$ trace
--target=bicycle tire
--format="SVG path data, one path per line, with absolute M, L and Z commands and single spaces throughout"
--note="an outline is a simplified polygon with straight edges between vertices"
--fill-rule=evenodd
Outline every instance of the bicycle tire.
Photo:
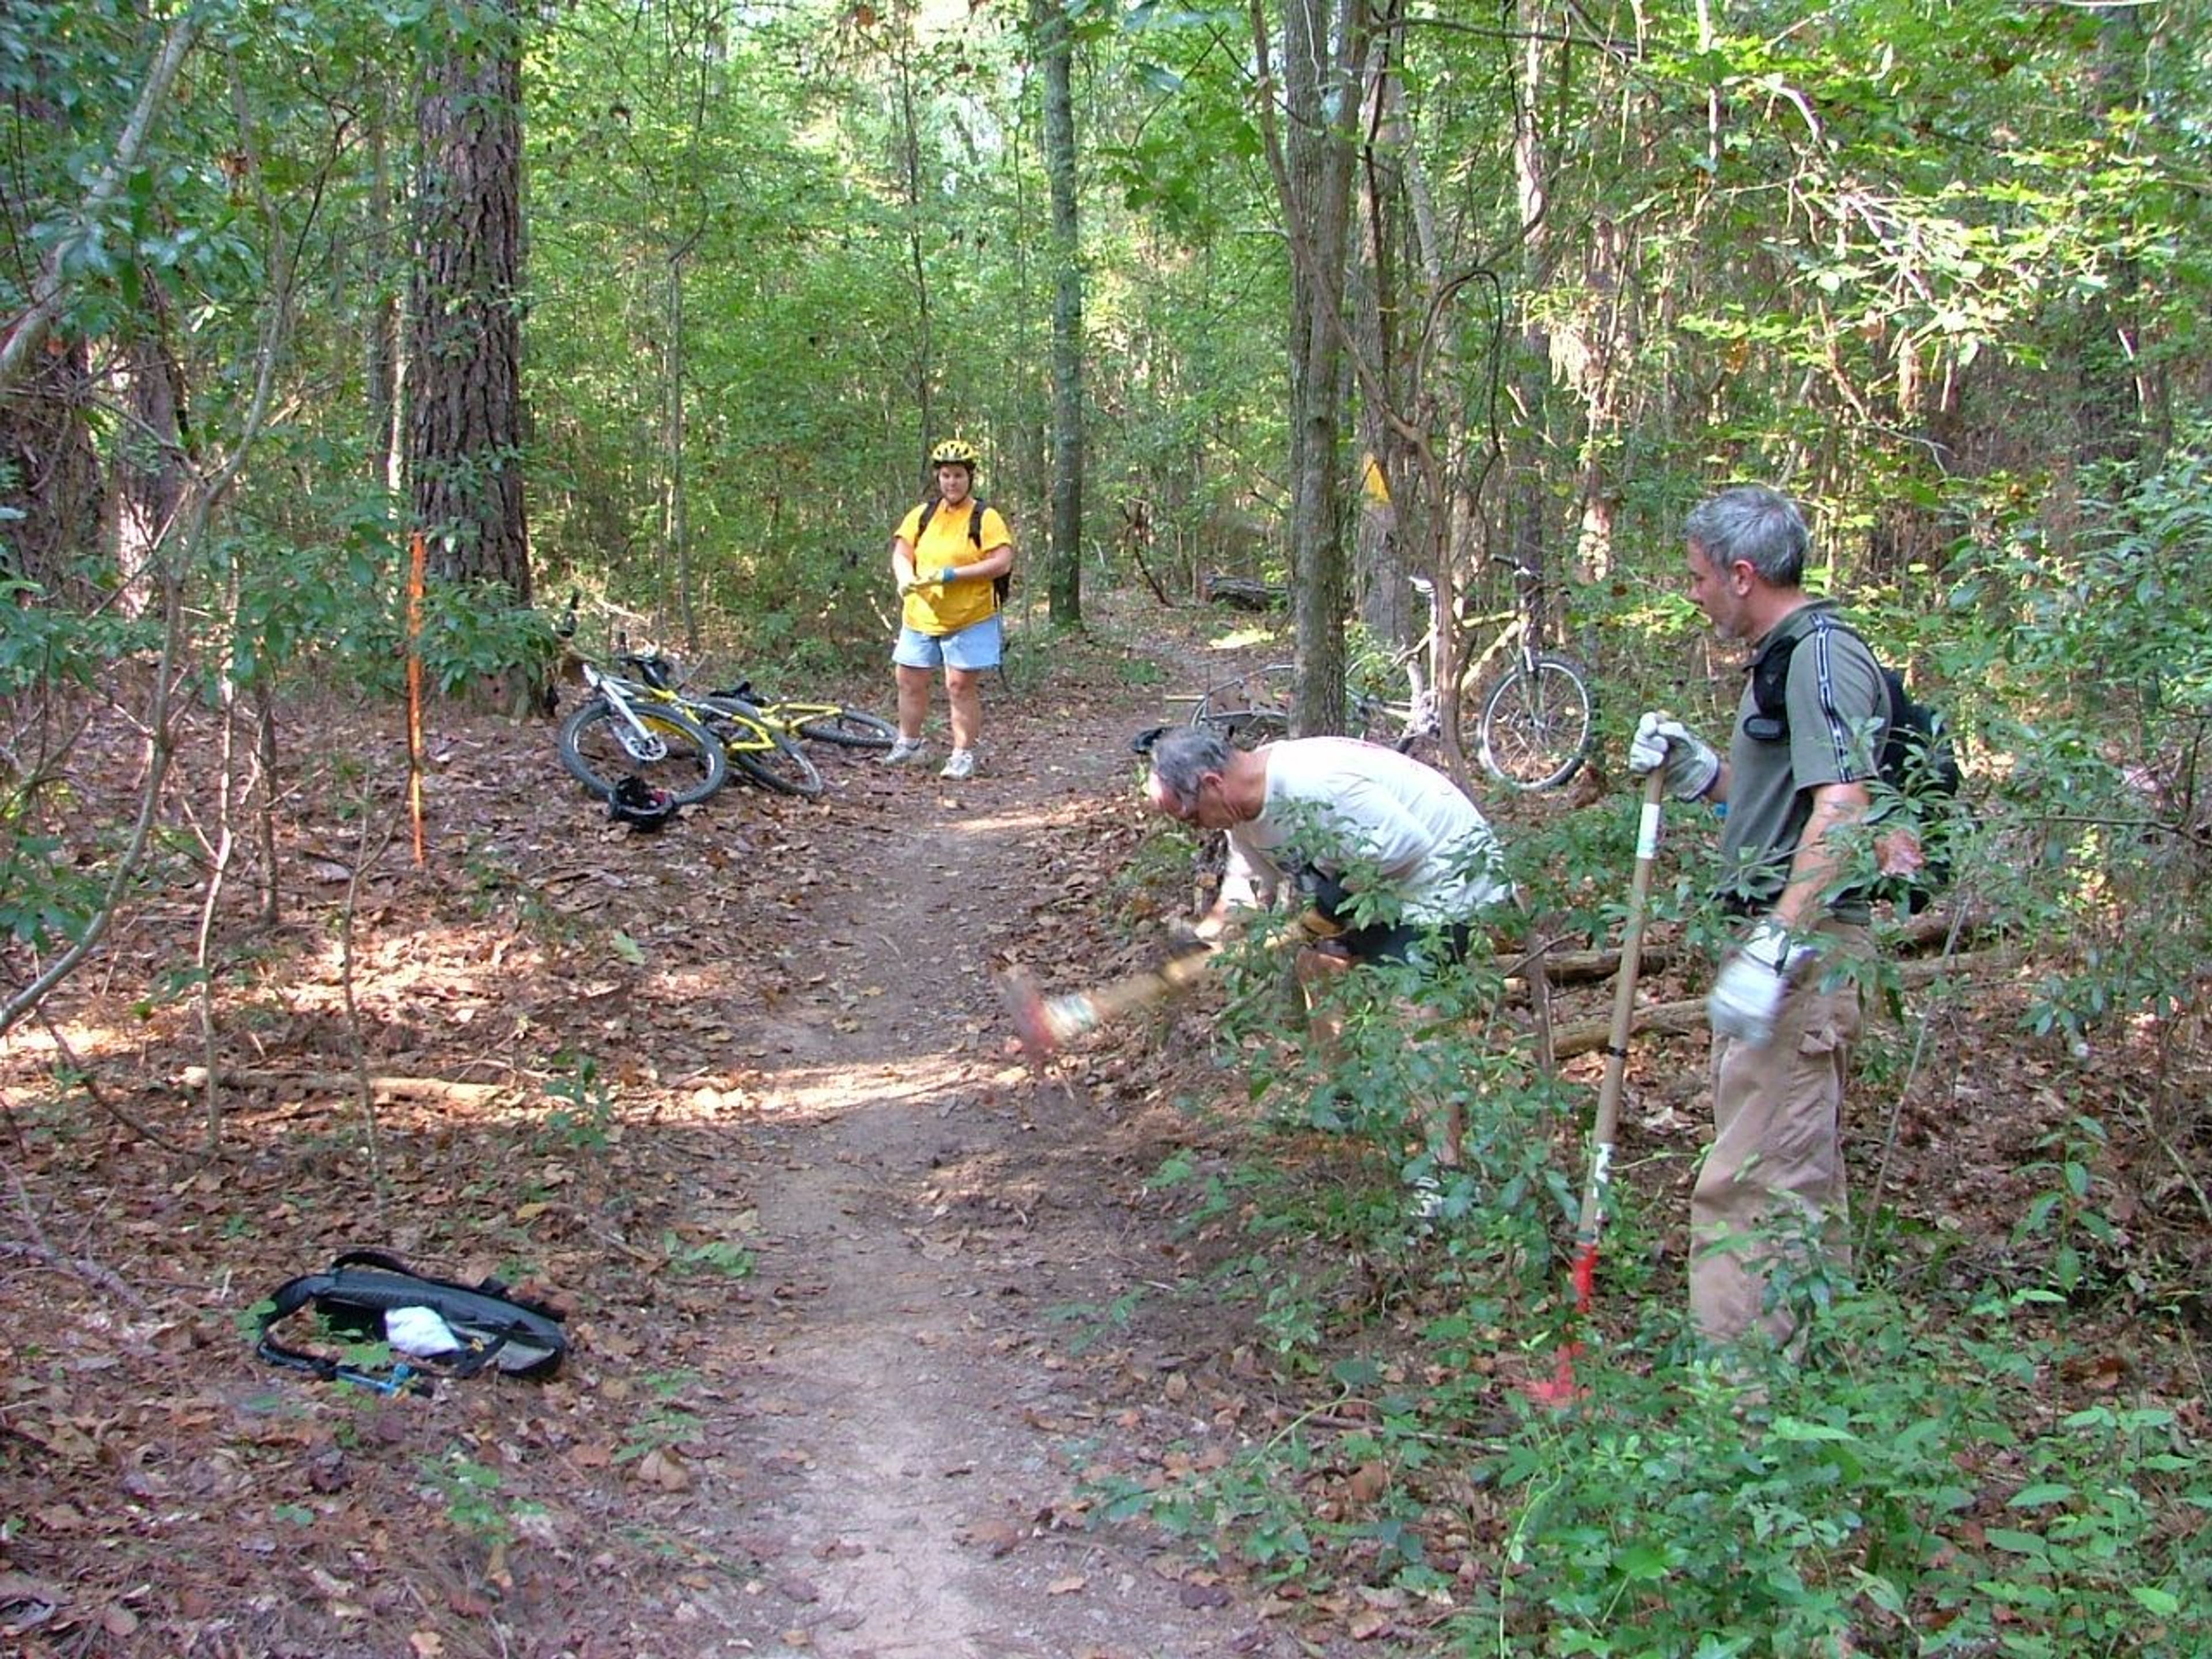
M 1289 699 L 1294 669 L 1290 664 L 1270 665 L 1209 688 L 1194 708 L 1188 723 L 1216 732 L 1232 747 L 1246 750 L 1288 738 L 1290 723 Z M 1252 707 L 1254 701 L 1267 698 L 1267 706 Z M 1216 707 L 1216 698 L 1223 699 L 1226 706 Z
M 861 711 L 839 708 L 830 712 L 810 716 L 797 722 L 794 728 L 803 738 L 823 741 L 843 747 L 870 750 L 888 750 L 895 744 L 898 730 L 893 722 Z
M 635 754 L 629 739 L 634 737 L 627 723 L 605 697 L 594 697 L 580 706 L 562 722 L 558 738 L 558 754 L 568 772 L 602 799 L 610 799 L 622 778 L 635 775 L 656 787 L 667 789 L 678 807 L 703 801 L 722 787 L 727 778 L 727 759 L 722 744 L 693 720 L 674 708 L 655 706 L 638 709 L 638 715 L 664 750 L 659 756 Z
M 1546 655 L 1534 660 L 1533 678 L 1517 665 L 1494 686 L 1483 703 L 1479 723 L 1479 763 L 1488 776 L 1509 787 L 1529 793 L 1559 787 L 1574 775 L 1588 757 L 1594 729 L 1594 704 L 1589 687 L 1577 666 L 1563 659 Z
M 1232 747 L 1246 750 L 1283 739 L 1288 736 L 1288 718 L 1272 710 L 1240 710 L 1206 715 L 1191 722 L 1218 733 Z
M 702 706 L 728 728 L 721 735 L 727 760 L 749 779 L 775 792 L 809 799 L 823 794 L 826 785 L 814 763 L 792 739 L 773 726 L 752 706 L 733 699 L 709 698 Z

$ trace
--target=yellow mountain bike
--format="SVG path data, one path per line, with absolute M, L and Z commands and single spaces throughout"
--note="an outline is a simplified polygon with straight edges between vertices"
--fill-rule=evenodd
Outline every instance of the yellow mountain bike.
M 690 696 L 677 689 L 674 661 L 656 653 L 636 653 L 622 647 L 615 659 L 626 673 L 606 672 L 586 664 L 582 671 L 592 695 L 564 720 L 559 737 L 559 755 L 570 773 L 603 798 L 610 798 L 623 775 L 635 775 L 670 792 L 679 806 L 703 800 L 721 787 L 732 765 L 750 780 L 777 792 L 811 798 L 823 793 L 820 773 L 794 740 L 738 699 Z
M 734 701 L 769 726 L 803 738 L 824 742 L 842 748 L 876 750 L 890 750 L 898 737 L 895 724 L 877 715 L 830 702 L 771 698 L 760 693 L 748 678 L 726 690 L 714 693 L 712 701 Z

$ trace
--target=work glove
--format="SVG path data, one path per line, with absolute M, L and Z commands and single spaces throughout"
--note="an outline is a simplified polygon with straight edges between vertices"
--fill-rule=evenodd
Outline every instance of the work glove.
M 1305 908 L 1295 919 L 1293 926 L 1305 941 L 1316 942 L 1335 938 L 1346 932 L 1353 897 L 1340 877 L 1307 863 L 1294 871 L 1295 882 L 1307 902 Z
M 1698 800 L 1711 788 L 1721 768 L 1717 752 L 1680 722 L 1656 710 L 1644 713 L 1636 729 L 1628 754 L 1628 769 L 1638 777 L 1661 769 L 1666 792 L 1679 800 Z
M 1741 1038 L 1754 1048 L 1764 1048 L 1771 1039 L 1775 1021 L 1791 975 L 1816 953 L 1814 944 L 1794 940 L 1786 925 L 1771 915 L 1762 919 L 1724 963 L 1707 999 L 1708 1022 L 1715 1035 Z

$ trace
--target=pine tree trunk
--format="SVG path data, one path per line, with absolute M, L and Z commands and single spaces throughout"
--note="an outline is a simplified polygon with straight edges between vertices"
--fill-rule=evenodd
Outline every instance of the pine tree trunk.
M 497 580 L 526 605 L 532 599 L 520 453 L 520 25 L 507 0 L 487 0 L 453 10 L 457 29 L 426 70 L 418 109 L 417 261 L 412 293 L 409 456 L 416 518 L 431 538 L 433 570 L 447 580 Z
M 31 370 L 0 398 L 0 503 L 22 514 L 5 526 L 11 570 L 42 585 L 50 597 L 89 604 L 95 589 L 82 579 L 81 563 L 98 548 L 103 489 L 100 470 L 88 425 L 92 394 L 86 342 L 50 332 Z
M 185 403 L 184 376 L 167 341 L 167 309 L 159 287 L 149 276 L 141 288 L 145 298 L 143 325 L 124 346 L 125 401 L 131 416 L 116 455 L 114 471 L 114 543 L 121 604 L 131 615 L 142 614 L 154 595 L 151 569 L 183 498 L 185 482 L 181 464 Z

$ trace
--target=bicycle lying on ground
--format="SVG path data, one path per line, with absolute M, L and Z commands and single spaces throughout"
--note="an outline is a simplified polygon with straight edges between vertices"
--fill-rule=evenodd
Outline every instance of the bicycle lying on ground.
M 1514 568 L 1516 603 L 1513 611 L 1471 619 L 1470 627 L 1497 625 L 1499 631 L 1485 649 L 1462 657 L 1462 737 L 1474 739 L 1474 758 L 1487 775 L 1510 788 L 1530 793 L 1556 787 L 1571 778 L 1587 757 L 1594 733 L 1594 700 L 1580 665 L 1540 648 L 1540 586 L 1533 574 L 1514 561 L 1500 559 Z M 1237 747 L 1249 748 L 1287 736 L 1296 671 L 1290 664 L 1272 664 L 1215 683 L 1194 698 L 1189 723 L 1214 729 Z M 1392 663 L 1412 681 L 1411 695 L 1403 701 L 1359 694 L 1352 700 L 1354 730 L 1405 753 L 1434 749 L 1442 738 L 1441 711 L 1434 690 L 1425 686 L 1418 670 L 1428 657 L 1429 634 Z M 1494 660 L 1510 647 L 1513 662 L 1476 704 L 1471 696 Z M 1416 581 L 1416 590 L 1428 595 L 1429 584 Z
M 708 732 L 690 714 L 665 696 L 585 662 L 580 669 L 590 696 L 563 720 L 557 740 L 561 759 L 570 773 L 602 799 L 611 800 L 623 778 L 634 775 L 669 793 L 675 805 L 692 805 L 711 797 L 726 781 L 729 758 L 720 739 Z
M 1249 750 L 1287 737 L 1296 672 L 1291 664 L 1271 664 L 1218 682 L 1193 697 L 1170 694 L 1169 702 L 1191 702 L 1189 724 L 1214 730 L 1234 747 Z
M 833 703 L 769 698 L 756 691 L 750 680 L 742 680 L 734 687 L 714 695 L 718 698 L 729 698 L 744 703 L 764 722 L 806 739 L 822 741 L 843 748 L 883 750 L 893 747 L 897 736 L 896 725 L 877 715 Z
M 593 695 L 564 720 L 558 739 L 563 765 L 590 789 L 608 799 L 624 775 L 639 775 L 672 793 L 678 806 L 706 799 L 722 786 L 732 764 L 751 780 L 779 792 L 812 799 L 825 787 L 818 770 L 793 739 L 744 699 L 722 693 L 695 697 L 677 689 L 674 663 L 665 656 L 618 648 L 616 659 L 629 674 L 608 674 L 586 663 L 582 671 Z

